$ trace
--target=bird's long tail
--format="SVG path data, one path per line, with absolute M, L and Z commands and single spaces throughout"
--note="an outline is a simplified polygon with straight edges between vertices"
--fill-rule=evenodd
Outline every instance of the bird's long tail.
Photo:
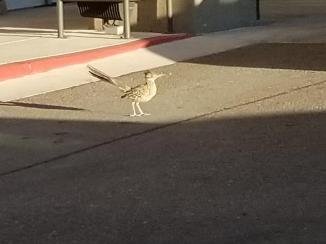
M 109 76 L 103 72 L 90 65 L 87 65 L 87 66 L 89 69 L 90 74 L 91 74 L 96 77 L 113 85 L 120 89 L 121 91 L 126 92 L 126 91 L 128 88 L 129 87 L 124 88 L 118 85 L 118 84 L 115 80 L 115 79 Z
M 114 79 L 103 72 L 90 65 L 87 65 L 87 66 L 89 69 L 90 74 L 91 74 L 96 77 L 100 79 L 110 83 L 111 84 L 115 86 L 118 86 L 117 82 Z

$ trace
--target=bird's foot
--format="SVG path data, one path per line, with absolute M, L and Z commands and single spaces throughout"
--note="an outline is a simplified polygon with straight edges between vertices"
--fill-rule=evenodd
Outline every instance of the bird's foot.
M 136 116 L 149 116 L 151 114 L 147 113 L 141 113 Z
M 134 114 L 130 114 L 129 117 L 137 117 L 148 116 L 152 114 L 146 113 L 142 113 L 136 114 L 138 113 L 132 113 Z

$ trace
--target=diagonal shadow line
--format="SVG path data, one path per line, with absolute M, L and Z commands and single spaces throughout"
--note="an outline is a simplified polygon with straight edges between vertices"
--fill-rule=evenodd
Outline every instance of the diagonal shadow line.
M 56 161 L 67 158 L 71 156 L 91 150 L 97 148 L 108 145 L 131 138 L 144 135 L 149 133 L 170 127 L 192 121 L 193 120 L 199 119 L 219 113 L 239 108 L 260 102 L 269 100 L 275 98 L 290 94 L 298 91 L 317 86 L 326 83 L 326 80 L 325 80 L 312 84 L 302 86 L 261 98 L 246 102 L 231 106 L 222 108 L 211 112 L 202 114 L 195 116 L 182 120 L 162 125 L 149 129 L 140 132 L 134 133 L 120 137 L 114 139 L 89 146 L 67 153 L 42 161 L 19 168 L 12 170 L 6 172 L 0 173 L 0 177 L 6 176 L 40 166 Z
M 59 110 L 63 110 L 80 111 L 85 111 L 85 109 L 78 108 L 72 107 L 63 106 L 53 105 L 40 104 L 32 103 L 12 102 L 0 102 L 0 106 L 9 106 L 22 107 L 40 109 L 46 109 Z

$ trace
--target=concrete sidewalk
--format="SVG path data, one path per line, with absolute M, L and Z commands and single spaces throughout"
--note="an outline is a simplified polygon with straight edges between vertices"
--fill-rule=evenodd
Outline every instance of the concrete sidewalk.
M 153 70 L 173 74 L 158 80 L 158 95 L 142 108 L 152 116 L 132 118 L 126 116 L 131 110 L 130 101 L 120 99 L 120 91 L 105 82 L 98 82 L 6 103 L 0 103 L 0 153 L 0 243 L 45 243 L 49 244 L 158 243 L 210 243 L 273 244 L 278 243 L 321 244 L 326 242 L 325 228 L 326 144 L 326 82 L 326 44 L 315 43 L 306 37 L 305 43 L 267 43 L 244 47 L 215 55 L 180 62 Z M 118 78 L 121 83 L 133 85 L 143 76 L 140 72 Z M 44 73 L 41 82 L 49 78 Z M 110 72 L 116 72 L 111 66 Z
M 325 192 L 326 180 L 326 112 L 326 32 L 323 18 L 310 18 L 272 25 L 214 33 L 132 51 L 91 62 L 112 76 L 121 76 L 119 82 L 134 86 L 143 73 L 127 73 L 157 67 L 154 71 L 173 74 L 158 80 L 158 96 L 142 108 L 152 116 L 132 118 L 126 116 L 131 110 L 130 102 L 120 99 L 120 92 L 114 87 L 90 77 L 84 63 L 20 78 L 0 82 L 0 100 L 10 100 L 74 86 L 79 86 L 10 102 L 0 102 L 0 196 L 0 243 L 77 243 L 81 244 L 98 243 L 210 243 L 273 244 L 278 243 L 321 244 L 326 242 Z M 188 60 L 193 57 L 207 55 L 215 52 L 219 54 Z
M 94 30 L 88 30 L 88 19 L 79 16 L 77 6 L 70 4 L 65 4 L 65 12 L 67 16 L 65 26 L 67 38 L 63 40 L 57 39 L 57 28 L 56 7 L 54 6 L 26 9 L 9 12 L 0 16 L 0 45 L 1 49 L 0 64 L 4 64 L 57 55 L 77 52 L 95 48 L 122 44 L 145 36 L 139 36 L 128 41 L 122 39 L 118 36 L 111 36 L 107 35 L 103 32 L 98 32 Z
M 56 7 L 52 6 L 33 9 L 27 9 L 11 12 L 1 16 L 0 31 L 0 46 L 1 50 L 0 63 L 0 81 L 20 77 L 63 67 L 74 64 L 85 63 L 93 60 L 118 54 L 144 47 L 188 37 L 184 34 L 167 35 L 158 33 L 132 33 L 132 38 L 127 40 L 118 35 L 109 35 L 102 31 L 88 30 L 89 19 L 80 17 L 78 11 L 76 4 L 65 4 L 65 12 L 68 17 L 64 39 L 57 38 Z
M 80 30 L 68 31 L 68 38 L 64 40 L 55 38 L 55 30 L 43 33 L 35 31 L 36 36 L 25 36 L 28 34 L 17 34 L 18 23 L 12 30 L 7 26 L 10 22 L 10 18 L 0 29 L 2 41 L 2 46 L 6 48 L 0 64 L 1 75 L 9 77 L 16 72 L 18 75 L 33 74 L 28 76 L 11 79 L 0 82 L 0 101 L 8 101 L 84 84 L 95 81 L 87 72 L 86 64 L 90 63 L 101 69 L 110 75 L 115 77 L 143 70 L 171 64 L 180 61 L 225 51 L 258 43 L 288 43 L 313 42 L 318 43 L 326 41 L 326 31 L 324 27 L 325 19 L 324 15 L 314 17 L 290 20 L 286 22 L 276 23 L 269 25 L 244 28 L 208 34 L 190 38 L 186 35 L 170 35 L 133 33 L 134 37 L 140 37 L 128 41 L 110 37 L 88 31 L 81 31 L 82 26 L 73 26 Z M 70 23 L 83 23 L 76 20 Z M 41 58 L 41 63 L 36 59 L 36 64 L 34 59 Z M 156 46 L 148 47 L 155 44 L 161 44 Z M 7 38 L 12 38 L 9 42 Z M 23 63 L 17 62 L 24 60 Z M 38 74 L 35 72 L 44 72 Z M 35 22 L 32 26 L 36 26 Z M 171 42 L 163 44 L 163 42 Z

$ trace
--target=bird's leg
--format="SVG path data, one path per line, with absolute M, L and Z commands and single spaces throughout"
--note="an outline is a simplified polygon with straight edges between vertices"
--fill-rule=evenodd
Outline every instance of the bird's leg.
M 130 117 L 134 117 L 137 116 L 135 106 L 135 102 L 132 102 L 133 114 L 130 114 Z
M 144 113 L 140 106 L 139 102 L 137 102 L 136 105 L 140 113 L 139 115 L 138 113 L 138 116 L 149 115 L 151 114 L 147 113 Z

